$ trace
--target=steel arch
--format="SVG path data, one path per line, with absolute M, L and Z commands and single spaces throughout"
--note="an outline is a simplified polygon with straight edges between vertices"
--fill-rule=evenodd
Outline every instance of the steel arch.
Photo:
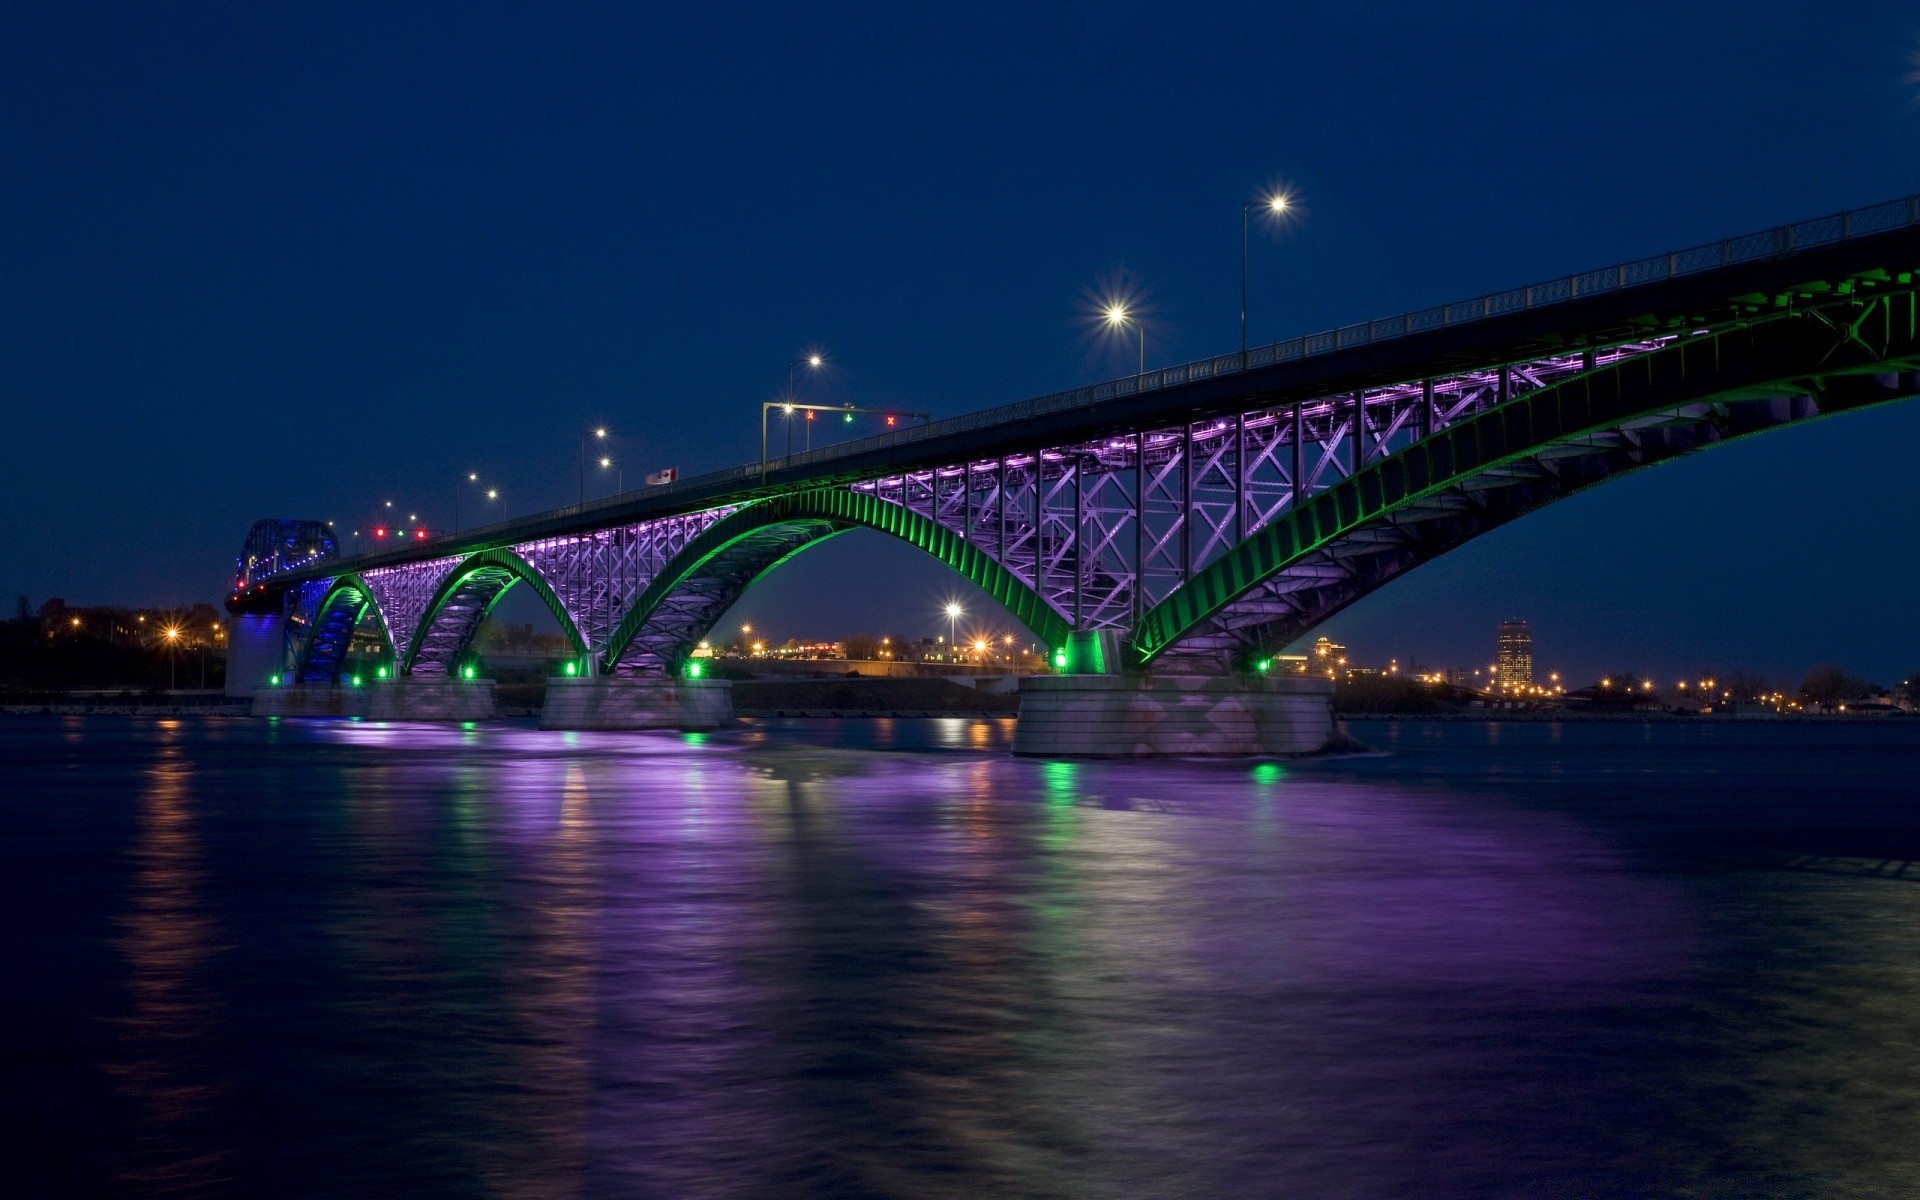
M 303 644 L 293 674 L 294 682 L 335 682 L 347 657 L 354 631 L 368 611 L 372 612 L 390 659 L 394 642 L 374 592 L 359 574 L 351 573 L 334 579 L 316 606 L 310 631 Z
M 528 562 L 512 550 L 497 548 L 477 552 L 460 561 L 439 585 L 425 607 L 398 674 L 404 675 L 450 673 L 458 657 L 466 652 L 483 618 L 517 581 L 529 584 L 558 622 L 577 656 L 587 653 L 586 643 L 571 615 L 547 580 Z
M 1499 525 L 1605 480 L 1724 441 L 1824 415 L 1905 398 L 1920 390 L 1912 371 L 1920 356 L 1920 302 L 1910 290 L 1859 301 L 1848 323 L 1813 309 L 1675 341 L 1658 350 L 1527 393 L 1421 440 L 1349 477 L 1251 535 L 1143 616 L 1130 644 L 1134 665 L 1191 654 L 1216 658 L 1269 653 L 1395 577 Z
M 1067 617 L 959 532 L 943 527 L 922 515 L 864 492 L 843 488 L 820 488 L 750 503 L 705 529 L 655 578 L 631 606 L 609 643 L 599 668 L 675 669 L 696 643 L 754 579 L 808 547 L 855 527 L 888 533 L 928 553 L 987 592 L 1050 648 L 1064 645 L 1071 627 Z

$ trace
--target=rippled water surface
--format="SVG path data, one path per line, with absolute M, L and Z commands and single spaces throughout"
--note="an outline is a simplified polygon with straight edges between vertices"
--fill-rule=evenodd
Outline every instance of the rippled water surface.
M 542 733 L 528 727 L 90 718 L 0 720 L 0 1136 L 8 1194 L 539 1196 L 1908 1196 L 1920 1194 L 1920 865 L 1920 724 L 1354 724 L 1384 755 L 1303 765 L 1241 762 L 1080 763 L 1013 760 L 1008 723 L 961 720 L 753 723 L 713 736 Z

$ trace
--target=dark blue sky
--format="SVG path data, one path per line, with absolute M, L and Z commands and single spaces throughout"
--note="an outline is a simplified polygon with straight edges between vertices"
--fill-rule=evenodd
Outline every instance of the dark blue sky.
M 567 7 L 10 5 L 0 23 L 0 393 L 8 455 L 0 480 L 0 594 L 130 603 L 217 597 L 247 523 L 266 514 L 354 520 L 389 497 L 444 524 L 454 477 L 477 469 L 522 513 L 574 498 L 578 430 L 599 420 L 619 431 L 627 475 L 670 463 L 691 474 L 757 455 L 757 408 L 801 347 L 823 347 L 835 364 L 823 396 L 957 413 L 1119 374 L 1128 356 L 1087 336 L 1083 296 L 1105 278 L 1137 279 L 1151 300 L 1150 361 L 1184 360 L 1237 345 L 1238 204 L 1272 181 L 1298 189 L 1306 219 L 1255 248 L 1253 337 L 1268 341 L 1920 190 L 1914 5 L 1749 3 L 1215 5 L 885 6 L 866 11 L 607 5 Z M 1755 667 L 1785 674 L 1830 657 L 1883 680 L 1920 668 L 1909 608 L 1920 585 L 1910 461 L 1920 430 L 1920 403 L 1727 447 L 1575 498 L 1430 565 L 1328 625 L 1364 656 L 1484 663 L 1499 617 L 1531 617 L 1543 666 L 1575 672 Z M 960 586 L 875 535 L 850 535 L 783 568 L 735 611 L 784 635 L 935 629 L 934 603 Z

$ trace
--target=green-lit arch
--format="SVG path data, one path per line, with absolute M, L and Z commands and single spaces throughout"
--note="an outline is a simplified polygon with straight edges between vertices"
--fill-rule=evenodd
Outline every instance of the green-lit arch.
M 1703 336 L 1684 337 L 1663 348 L 1529 393 L 1422 440 L 1348 478 L 1251 535 L 1145 614 L 1131 639 L 1129 659 L 1141 666 L 1189 641 L 1211 637 L 1223 612 L 1293 566 L 1387 541 L 1392 547 L 1364 576 L 1333 590 L 1302 618 L 1279 624 L 1262 642 L 1268 652 L 1398 575 L 1500 524 L 1604 480 L 1726 440 L 1911 396 L 1920 385 L 1911 373 L 1920 357 L 1920 304 L 1909 290 L 1860 301 L 1844 323 L 1819 310 L 1783 314 Z M 1462 517 L 1424 536 L 1405 527 L 1422 506 L 1464 495 L 1468 485 L 1507 478 L 1525 479 L 1510 501 L 1491 513 L 1462 506 Z M 1685 412 L 1692 431 L 1653 446 L 1641 439 L 1636 426 Z
M 318 666 L 332 682 L 345 662 L 353 633 L 370 609 L 391 660 L 394 643 L 384 614 L 373 591 L 358 573 L 349 573 L 334 579 L 316 606 L 308 635 L 302 645 L 293 675 L 296 682 L 308 682 Z M 323 648 L 324 658 L 317 665 L 314 656 L 317 645 Z M 342 629 L 344 635 L 335 637 Z
M 509 549 L 488 549 L 473 554 L 462 560 L 437 587 L 421 616 L 399 674 L 411 675 L 437 618 L 459 589 L 476 575 L 485 572 L 505 572 L 509 577 L 508 582 L 488 599 L 480 616 L 473 624 L 474 629 L 516 582 L 524 582 L 532 589 L 556 620 L 577 656 L 586 654 L 586 644 L 573 619 L 551 586 L 532 565 Z
M 1071 622 L 1025 583 L 960 534 L 902 506 L 884 501 L 865 491 L 830 486 L 746 504 L 708 527 L 679 553 L 634 602 L 615 631 L 599 664 L 603 671 L 612 671 L 636 636 L 700 571 L 749 539 L 784 529 L 794 531 L 790 546 L 769 540 L 767 554 L 751 566 L 757 577 L 806 548 L 847 529 L 868 528 L 892 535 L 922 550 L 980 587 L 1050 648 L 1066 644 Z

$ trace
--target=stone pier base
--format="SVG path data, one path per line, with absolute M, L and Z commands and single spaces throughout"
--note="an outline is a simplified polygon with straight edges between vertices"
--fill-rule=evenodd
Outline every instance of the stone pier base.
M 332 684 L 300 684 L 262 688 L 253 692 L 249 712 L 255 716 L 318 717 L 341 717 L 366 716 L 369 706 L 367 689 L 336 686 Z
M 1213 755 L 1294 755 L 1317 752 L 1333 737 L 1330 680 L 1299 677 L 1210 677 L 1091 675 L 1032 676 L 1022 681 L 1013 752 L 1022 755 L 1057 757 L 1143 757 Z
M 404 721 L 466 721 L 491 719 L 496 716 L 495 685 L 492 680 L 427 677 L 410 677 L 381 682 L 365 688 L 353 689 L 366 695 L 366 715 L 372 719 Z
M 732 720 L 731 684 L 726 680 L 611 676 L 594 678 L 550 678 L 540 720 L 541 728 L 581 730 L 712 729 Z

